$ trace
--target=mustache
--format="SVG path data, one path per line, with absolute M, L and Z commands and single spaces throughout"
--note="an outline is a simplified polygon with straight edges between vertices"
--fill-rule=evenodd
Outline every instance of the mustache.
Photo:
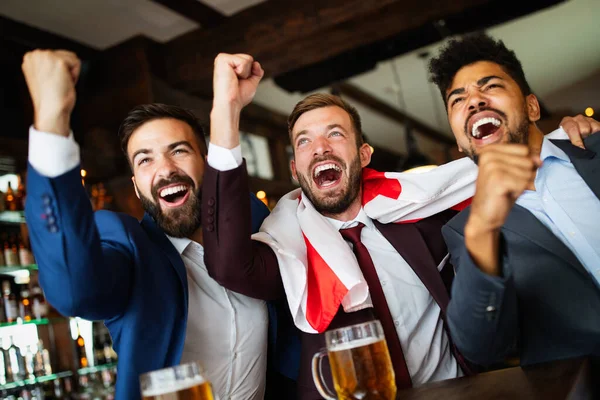
M 168 179 L 162 179 L 158 182 L 152 187 L 151 193 L 154 199 L 156 199 L 160 196 L 158 194 L 161 189 L 167 186 L 175 184 L 184 184 L 196 190 L 195 185 L 193 180 L 189 176 L 185 175 L 174 175 Z
M 505 113 L 499 110 L 491 108 L 492 107 L 480 107 L 469 114 L 465 121 L 464 128 L 464 132 L 468 134 L 468 127 L 470 119 L 476 114 L 485 111 L 491 111 L 498 114 L 498 115 L 506 121 L 507 117 Z
M 346 163 L 340 158 L 334 155 L 327 155 L 323 156 L 318 156 L 313 159 L 310 164 L 308 169 L 309 173 L 309 175 L 313 175 L 309 172 L 313 170 L 315 165 L 322 162 L 327 161 L 334 161 L 340 165 L 344 168 L 346 168 Z

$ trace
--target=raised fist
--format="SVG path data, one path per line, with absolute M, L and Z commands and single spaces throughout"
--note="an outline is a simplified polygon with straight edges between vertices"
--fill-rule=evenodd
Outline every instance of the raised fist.
M 70 131 L 69 125 L 70 115 L 74 107 L 76 98 L 75 87 L 80 71 L 80 61 L 74 53 L 63 50 L 36 50 L 26 53 L 23 60 L 22 68 L 32 100 L 35 114 L 35 129 L 67 136 Z

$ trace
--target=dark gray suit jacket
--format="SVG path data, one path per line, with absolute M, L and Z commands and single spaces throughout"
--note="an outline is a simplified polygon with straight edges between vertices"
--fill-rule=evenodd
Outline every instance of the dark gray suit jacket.
M 592 277 L 566 245 L 526 209 L 515 204 L 501 232 L 502 277 L 492 277 L 480 271 L 473 262 L 464 245 L 464 227 L 470 211 L 470 206 L 452 219 L 442 230 L 451 255 L 451 261 L 456 270 L 447 317 L 453 341 L 465 358 L 474 363 L 485 366 L 500 362 L 511 352 L 518 351 L 522 365 L 564 358 L 588 355 L 600 355 L 600 289 Z M 585 140 L 586 151 L 572 145 L 569 141 L 551 140 L 568 155 L 577 172 L 600 200 L 600 134 L 596 133 Z M 589 216 L 600 221 L 600 216 Z

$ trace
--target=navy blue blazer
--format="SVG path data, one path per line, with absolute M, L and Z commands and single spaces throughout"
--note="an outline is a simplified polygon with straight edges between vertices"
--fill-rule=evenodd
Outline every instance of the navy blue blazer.
M 40 175 L 29 165 L 27 182 L 26 217 L 32 246 L 39 268 L 39 279 L 49 303 L 63 315 L 80 317 L 90 320 L 104 320 L 111 334 L 115 349 L 119 356 L 116 399 L 140 399 L 139 374 L 179 364 L 185 338 L 188 307 L 188 289 L 185 266 L 180 256 L 163 232 L 148 214 L 140 222 L 130 215 L 107 211 L 93 212 L 89 199 L 81 183 L 79 166 L 60 176 L 52 179 Z M 256 232 L 269 212 L 267 207 L 252 195 L 252 231 Z

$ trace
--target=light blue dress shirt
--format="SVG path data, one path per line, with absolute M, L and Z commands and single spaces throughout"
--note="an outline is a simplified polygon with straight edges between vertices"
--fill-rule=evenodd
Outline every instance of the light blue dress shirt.
M 544 137 L 540 157 L 543 162 L 537 173 L 535 180 L 536 191 L 526 191 L 517 199 L 516 203 L 527 209 L 548 228 L 571 250 L 581 263 L 600 284 L 600 201 L 591 190 L 575 169 L 568 156 L 548 139 Z

